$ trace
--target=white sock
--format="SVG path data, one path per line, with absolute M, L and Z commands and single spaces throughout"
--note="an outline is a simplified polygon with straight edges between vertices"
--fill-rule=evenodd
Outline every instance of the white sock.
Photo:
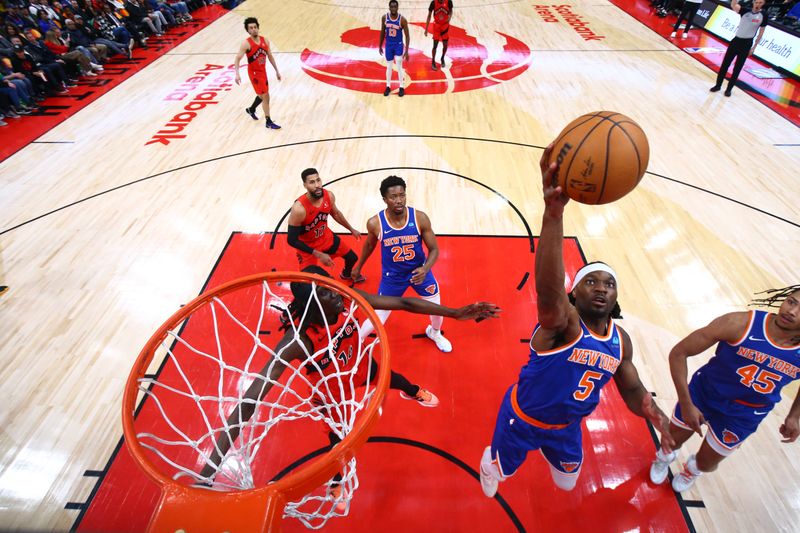
M 391 86 L 392 66 L 392 62 L 388 62 L 387 64 L 386 79 L 386 86 L 389 87 Z
M 669 454 L 665 454 L 662 448 L 659 448 L 656 454 L 656 457 L 658 461 L 666 463 L 671 463 L 676 457 L 677 453 L 674 451 Z
M 359 332 L 359 337 L 362 342 L 374 331 L 374 326 L 370 320 L 365 320 L 362 325 Z M 384 310 L 376 310 L 376 313 L 381 323 L 385 323 L 392 311 Z

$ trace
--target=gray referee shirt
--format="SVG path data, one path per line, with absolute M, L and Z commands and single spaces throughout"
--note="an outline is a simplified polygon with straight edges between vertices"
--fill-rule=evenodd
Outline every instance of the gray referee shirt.
M 741 19 L 734 37 L 746 39 L 753 39 L 757 32 L 759 27 L 768 25 L 763 9 L 756 14 L 749 10 L 742 9 L 740 13 Z

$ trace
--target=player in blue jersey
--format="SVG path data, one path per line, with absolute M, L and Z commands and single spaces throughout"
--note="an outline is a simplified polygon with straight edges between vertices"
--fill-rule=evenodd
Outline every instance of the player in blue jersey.
M 500 482 L 514 474 L 524 461 L 529 451 L 540 450 L 548 464 L 555 484 L 564 491 L 575 488 L 583 460 L 581 422 L 599 404 L 601 388 L 613 377 L 628 408 L 635 414 L 648 418 L 666 435 L 662 440 L 667 447 L 669 442 L 669 419 L 657 406 L 641 382 L 632 360 L 633 352 L 630 336 L 613 321 L 621 316 L 617 298 L 617 276 L 612 268 L 602 262 L 590 263 L 577 272 L 569 295 L 565 290 L 565 274 L 563 260 L 563 210 L 569 199 L 559 187 L 554 187 L 556 164 L 548 165 L 553 148 L 552 143 L 545 151 L 540 162 L 543 178 L 544 210 L 540 240 L 536 250 L 535 272 L 538 318 L 530 343 L 530 359 L 520 372 L 518 382 L 509 388 L 501 404 L 491 445 L 484 450 L 480 466 L 480 480 L 485 495 L 493 498 Z
M 672 487 L 679 492 L 687 490 L 703 472 L 713 472 L 722 460 L 733 453 L 758 426 L 781 398 L 781 388 L 800 377 L 800 284 L 767 292 L 773 295 L 753 302 L 771 307 L 780 306 L 777 314 L 762 311 L 736 312 L 717 317 L 708 325 L 693 332 L 677 344 L 669 354 L 670 369 L 678 396 L 670 430 L 675 443 L 673 449 L 681 446 L 695 432 L 702 435 L 701 426 L 707 425 L 706 435 L 696 455 L 691 455 L 682 472 L 673 478 Z M 780 430 L 784 443 L 794 442 L 800 435 L 800 392 L 799 390 Z M 676 451 L 658 450 L 650 471 L 651 481 L 661 483 L 666 479 L 670 464 L 676 457 Z M 687 358 L 702 353 L 717 343 L 715 355 L 693 374 L 691 381 L 687 383 Z
M 382 16 L 379 46 L 379 52 L 387 61 L 385 97 L 389 95 L 391 91 L 392 62 L 396 62 L 398 73 L 399 89 L 398 93 L 400 97 L 404 96 L 403 79 L 404 73 L 402 60 L 408 60 L 409 55 L 410 39 L 407 19 L 398 13 L 399 5 L 397 0 L 389 0 L 389 13 Z
M 406 182 L 398 176 L 389 176 L 381 182 L 380 191 L 387 208 L 369 219 L 367 223 L 367 237 L 363 245 L 362 254 L 352 271 L 354 278 L 360 276 L 363 265 L 379 243 L 381 247 L 382 275 L 379 290 L 379 295 L 402 296 L 410 286 L 420 297 L 436 304 L 440 303 L 439 285 L 431 270 L 439 256 L 438 244 L 428 216 L 423 212 L 406 205 Z M 441 331 L 443 320 L 441 316 L 430 315 L 431 324 L 426 328 L 426 336 L 432 340 L 441 351 L 446 353 L 452 350 L 451 342 L 444 337 Z M 389 315 L 390 311 L 377 311 L 378 316 L 384 324 Z M 365 328 L 362 337 L 372 331 Z M 422 243 L 428 250 L 427 255 Z

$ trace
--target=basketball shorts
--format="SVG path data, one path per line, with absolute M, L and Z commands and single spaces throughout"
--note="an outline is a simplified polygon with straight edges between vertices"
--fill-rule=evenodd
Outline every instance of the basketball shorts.
M 568 474 L 579 472 L 583 458 L 581 422 L 575 422 L 561 429 L 543 429 L 530 424 L 521 419 L 515 411 L 511 403 L 512 386 L 507 392 L 501 404 L 491 445 L 492 457 L 496 458 L 503 476 L 512 476 L 524 461 L 529 451 L 541 450 L 542 454 L 550 465 L 561 472 Z
M 774 406 L 770 404 L 763 407 L 757 407 L 741 404 L 725 398 L 705 384 L 705 375 L 696 372 L 689 384 L 690 394 L 692 401 L 701 412 L 706 420 L 708 429 L 706 439 L 714 450 L 721 455 L 728 456 L 740 446 L 755 430 Z M 676 404 L 671 421 L 676 425 L 685 429 L 691 429 L 683 420 L 680 405 Z
M 385 43 L 385 49 L 384 51 L 386 60 L 390 62 L 394 60 L 394 58 L 399 56 L 402 59 L 404 48 L 403 43 Z
M 334 244 L 324 252 L 334 258 L 341 258 L 351 252 L 351 250 L 347 245 L 342 242 L 338 236 L 334 235 Z M 312 254 L 297 250 L 297 257 L 299 265 L 299 269 L 302 270 L 309 266 L 320 264 L 318 258 Z M 317 247 L 310 244 L 312 248 L 317 249 Z
M 449 39 L 449 21 L 448 23 L 442 24 L 435 23 L 433 27 L 432 38 L 437 41 L 445 41 Z
M 431 270 L 426 275 L 422 283 L 416 285 L 411 283 L 411 273 L 405 274 L 401 276 L 393 275 L 386 275 L 390 273 L 384 272 L 380 282 L 378 294 L 390 296 L 402 296 L 410 286 L 421 297 L 429 297 L 437 295 L 439 291 L 438 283 Z
M 267 76 L 266 69 L 258 71 L 254 71 L 248 70 L 248 74 L 252 85 L 254 90 L 257 95 L 268 93 L 269 89 L 268 81 Z

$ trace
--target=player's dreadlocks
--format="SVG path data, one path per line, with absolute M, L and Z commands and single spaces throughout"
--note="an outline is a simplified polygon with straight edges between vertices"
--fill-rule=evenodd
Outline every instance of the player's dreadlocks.
M 781 303 L 790 295 L 800 290 L 800 284 L 799 284 L 777 289 L 770 289 L 756 293 L 754 296 L 763 295 L 768 295 L 761 298 L 754 298 L 749 305 L 754 306 L 763 306 L 771 308 L 776 307 L 780 307 Z

